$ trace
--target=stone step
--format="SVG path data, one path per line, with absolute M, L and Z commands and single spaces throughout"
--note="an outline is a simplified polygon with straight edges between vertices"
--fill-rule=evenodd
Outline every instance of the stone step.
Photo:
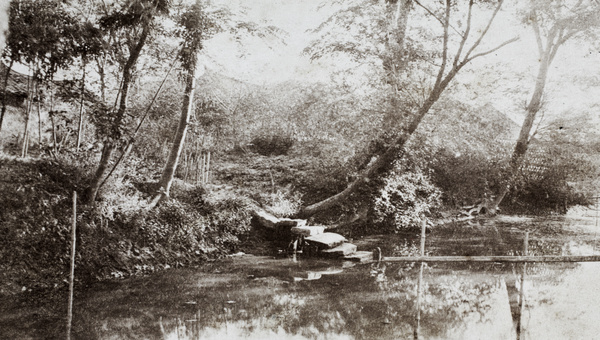
M 349 243 L 344 243 L 336 247 L 329 249 L 324 250 L 320 251 L 327 256 L 338 257 L 348 256 L 355 253 L 357 249 L 357 246 L 353 244 Z
M 275 225 L 279 222 L 279 219 L 271 214 L 261 209 L 257 209 L 253 211 L 253 214 L 256 219 L 260 225 L 266 228 L 274 229 Z
M 346 242 L 346 238 L 339 234 L 328 232 L 324 233 L 315 235 L 305 238 L 305 242 L 306 241 L 319 247 L 324 248 L 333 248 Z
M 275 225 L 276 228 L 288 228 L 301 227 L 306 226 L 307 222 L 307 220 L 302 219 L 298 219 L 280 218 L 278 222 Z
M 365 262 L 372 261 L 374 257 L 374 256 L 373 252 L 365 251 L 358 251 L 353 254 L 347 255 L 342 258 L 346 260 L 354 262 Z
M 322 226 L 297 226 L 291 228 L 291 233 L 295 235 L 303 236 L 308 237 L 308 236 L 312 236 L 325 233 L 324 232 L 326 227 Z
M 257 221 L 260 225 L 266 228 L 273 229 L 286 229 L 288 230 L 293 227 L 305 226 L 308 222 L 304 219 L 278 218 L 266 211 L 259 208 L 253 210 L 253 215 Z

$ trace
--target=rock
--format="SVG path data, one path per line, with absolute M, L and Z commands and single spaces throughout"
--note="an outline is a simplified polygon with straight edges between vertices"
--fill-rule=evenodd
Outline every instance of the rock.
M 278 218 L 265 211 L 261 209 L 256 209 L 253 213 L 254 216 L 260 225 L 266 228 L 274 229 L 276 224 L 280 221 L 279 220 Z
M 306 220 L 302 219 L 296 219 L 282 218 L 276 223 L 275 227 L 278 228 L 289 228 L 306 226 L 307 222 Z
M 357 249 L 357 246 L 353 244 L 349 243 L 344 243 L 336 247 L 329 249 L 323 250 L 322 253 L 327 255 L 329 256 L 338 257 L 347 256 L 355 253 Z
M 345 242 L 346 238 L 336 233 L 327 232 L 325 233 L 316 235 L 304 238 L 306 239 L 304 240 L 312 244 L 316 244 L 318 246 L 326 248 L 332 248 L 337 246 Z
M 348 255 L 344 256 L 344 260 L 346 260 L 354 262 L 368 262 L 373 260 L 373 256 L 374 256 L 373 252 L 365 251 L 358 251 L 353 254 Z
M 312 236 L 325 233 L 324 232 L 325 228 L 324 226 L 299 226 L 295 227 L 291 227 L 291 233 L 295 235 L 304 236 Z

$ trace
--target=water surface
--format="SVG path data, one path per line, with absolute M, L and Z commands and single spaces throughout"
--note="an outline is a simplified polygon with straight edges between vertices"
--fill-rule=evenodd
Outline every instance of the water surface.
M 175 269 L 151 275 L 88 287 L 75 297 L 73 339 L 415 339 L 519 339 L 600 339 L 600 263 L 546 263 L 526 264 L 472 263 L 440 263 L 423 265 L 422 292 L 418 295 L 420 264 L 410 263 L 356 264 L 332 260 L 242 255 L 208 264 L 199 268 Z M 529 231 L 529 255 L 591 255 L 600 253 L 600 236 L 591 220 L 564 218 L 544 219 L 502 218 L 496 220 L 439 228 L 427 235 L 426 252 L 431 255 L 522 255 L 524 231 Z M 0 334 L 2 338 L 63 338 L 65 307 L 54 301 L 28 301 L 22 300 L 0 307 Z M 380 246 L 385 256 L 398 256 L 416 253 L 419 242 L 418 235 L 371 237 L 353 241 L 365 251 Z M 417 300 L 420 301 L 420 321 L 417 326 Z

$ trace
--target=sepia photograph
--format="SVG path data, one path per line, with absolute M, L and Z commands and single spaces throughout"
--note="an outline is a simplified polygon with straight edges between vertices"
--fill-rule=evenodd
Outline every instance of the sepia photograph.
M 255 340 L 317 339 L 322 340 L 563 340 L 600 339 L 600 0 L 0 0 L 0 339 Z

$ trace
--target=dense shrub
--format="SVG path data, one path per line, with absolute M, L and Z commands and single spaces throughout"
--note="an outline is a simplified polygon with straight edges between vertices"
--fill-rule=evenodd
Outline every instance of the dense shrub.
M 521 175 L 503 202 L 502 207 L 503 211 L 507 213 L 530 214 L 566 213 L 569 207 L 576 205 L 587 205 L 592 202 L 581 193 L 576 192 L 567 182 L 564 176 L 554 171 L 552 168 L 546 170 L 543 176 Z
M 458 207 L 475 203 L 480 200 L 486 195 L 500 192 L 508 179 L 508 154 L 496 154 L 491 156 L 480 153 L 473 150 L 466 150 L 463 152 L 454 152 L 443 148 L 437 150 L 430 164 L 432 171 L 432 180 L 436 186 L 440 188 L 443 192 L 442 199 L 445 204 L 450 207 Z
M 378 190 L 373 198 L 373 207 L 372 218 L 374 223 L 382 229 L 390 231 L 399 231 L 404 229 L 419 228 L 423 220 L 431 214 L 432 210 L 440 204 L 440 198 L 441 192 L 431 182 L 428 176 L 416 167 L 415 169 L 396 169 L 389 174 L 383 181 L 383 186 Z
M 268 156 L 279 155 L 286 155 L 294 144 L 295 140 L 291 137 L 277 134 L 269 136 L 257 136 L 253 138 L 251 142 L 253 147 L 254 151 L 262 155 Z

